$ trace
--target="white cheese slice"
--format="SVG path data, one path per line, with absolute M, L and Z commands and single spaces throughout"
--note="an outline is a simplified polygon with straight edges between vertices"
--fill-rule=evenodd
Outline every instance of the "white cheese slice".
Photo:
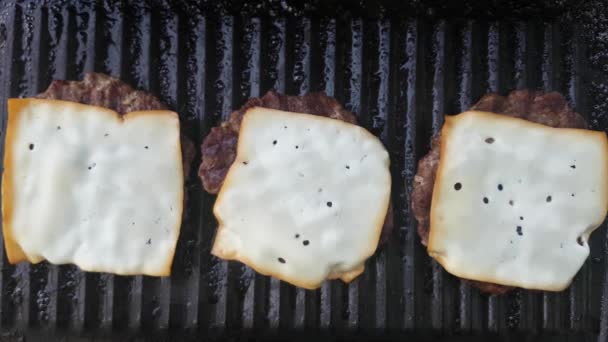
M 430 234 L 428 252 L 449 272 L 462 278 L 532 289 L 558 291 L 567 287 L 589 254 L 588 237 L 603 221 L 608 207 L 608 145 L 605 133 L 586 130 L 553 128 L 502 115 L 482 112 L 466 112 L 456 116 L 447 117 L 442 133 L 441 155 L 432 201 Z
M 179 123 L 176 113 L 168 111 L 150 111 L 134 112 L 121 117 L 116 112 L 102 108 L 64 101 L 29 99 L 10 99 L 8 106 L 9 119 L 6 138 L 2 184 L 2 204 L 4 240 L 9 261 L 13 263 L 26 260 L 35 263 L 45 260 L 55 264 L 73 263 L 85 271 L 108 272 L 119 274 L 143 274 L 157 276 L 169 275 L 180 227 L 183 207 L 183 183 Z
M 270 275 L 298 286 L 310 289 L 317 288 L 326 279 L 340 278 L 347 283 L 364 271 L 364 261 L 375 252 L 389 203 L 391 181 L 388 154 L 380 141 L 366 130 L 358 126 L 329 118 L 262 108 L 248 110 L 241 125 L 236 158 L 219 193 L 214 209 L 219 225 L 212 253 L 221 258 L 241 261 L 263 274 Z

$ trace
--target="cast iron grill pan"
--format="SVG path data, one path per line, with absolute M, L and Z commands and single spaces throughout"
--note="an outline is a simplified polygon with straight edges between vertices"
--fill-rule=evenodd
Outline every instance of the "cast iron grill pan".
M 431 136 L 441 128 L 444 113 L 453 114 L 464 110 L 487 92 L 505 93 L 518 87 L 561 91 L 577 111 L 585 115 L 594 129 L 608 129 L 607 104 L 608 86 L 604 34 L 608 34 L 605 4 L 589 2 L 579 16 L 556 10 L 547 16 L 532 11 L 513 20 L 499 20 L 494 12 L 487 16 L 456 12 L 459 18 L 420 9 L 395 13 L 386 10 L 366 16 L 365 10 L 339 7 L 335 10 L 293 9 L 289 6 L 252 16 L 212 6 L 188 6 L 164 2 L 131 5 L 125 2 L 51 1 L 5 1 L 0 7 L 0 108 L 4 135 L 7 97 L 33 96 L 46 88 L 52 79 L 81 79 L 86 72 L 95 71 L 114 75 L 138 88 L 160 95 L 161 100 L 179 113 L 186 130 L 199 146 L 203 136 L 249 98 L 263 95 L 269 88 L 293 95 L 322 90 L 356 113 L 361 124 L 382 139 L 391 155 L 395 228 L 389 242 L 368 261 L 365 273 L 347 286 L 338 281 L 327 282 L 318 291 L 307 291 L 255 273 L 239 263 L 222 261 L 209 254 L 216 226 L 211 209 L 215 198 L 204 193 L 196 176 L 196 161 L 187 188 L 189 201 L 170 278 L 132 277 L 82 272 L 70 265 L 57 266 L 46 263 L 10 265 L 0 243 L 0 327 L 4 333 L 100 336 L 176 336 L 189 337 L 298 336 L 310 332 L 349 336 L 415 336 L 490 335 L 561 336 L 605 341 L 608 309 L 605 299 L 606 253 L 605 224 L 590 239 L 591 254 L 570 288 L 560 294 L 517 290 L 505 296 L 487 296 L 454 278 L 428 257 L 417 236 L 408 203 L 417 160 L 428 151 Z M 266 7 L 274 2 L 259 1 Z

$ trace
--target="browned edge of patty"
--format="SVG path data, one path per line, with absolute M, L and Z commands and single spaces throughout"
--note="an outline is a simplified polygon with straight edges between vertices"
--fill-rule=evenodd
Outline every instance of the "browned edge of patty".
M 45 91 L 35 96 L 36 98 L 45 99 L 53 99 L 69 101 L 107 108 L 115 111 L 121 115 L 134 111 L 168 109 L 156 96 L 140 90 L 136 90 L 126 83 L 118 79 L 108 75 L 100 73 L 87 73 L 82 81 L 53 80 Z M 189 178 L 191 164 L 195 156 L 196 152 L 194 144 L 181 130 L 180 135 L 184 176 L 185 181 Z
M 525 89 L 512 91 L 507 97 L 496 94 L 486 94 L 469 109 L 497 113 L 522 119 L 552 127 L 565 128 L 587 128 L 587 123 L 581 115 L 572 110 L 562 95 L 556 92 L 544 92 Z M 411 199 L 412 211 L 418 223 L 417 230 L 422 244 L 426 246 L 428 241 L 430 222 L 430 213 L 433 189 L 440 158 L 441 135 L 437 134 L 432 138 L 430 152 L 420 159 L 415 177 Z M 487 294 L 504 294 L 515 287 L 463 279 Z
M 335 99 L 326 95 L 322 92 L 314 92 L 299 96 L 284 95 L 270 89 L 263 97 L 249 99 L 242 107 L 231 113 L 230 118 L 216 127 L 212 128 L 210 133 L 205 138 L 201 147 L 202 162 L 197 173 L 202 181 L 204 189 L 211 194 L 218 194 L 228 171 L 235 159 L 240 125 L 244 114 L 249 109 L 255 107 L 261 107 L 299 113 L 304 113 L 327 117 L 351 123 L 357 124 L 356 116 L 345 108 Z M 389 207 L 381 234 L 380 243 L 386 242 L 391 233 L 393 224 L 392 217 L 392 206 Z

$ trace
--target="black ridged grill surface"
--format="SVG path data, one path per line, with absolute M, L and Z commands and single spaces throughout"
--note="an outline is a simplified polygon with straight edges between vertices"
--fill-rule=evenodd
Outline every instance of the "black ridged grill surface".
M 50 4 L 33 1 L 7 2 L 0 6 L 0 107 L 3 129 L 6 125 L 6 98 L 31 96 L 45 89 L 52 79 L 81 79 L 86 72 L 97 71 L 114 75 L 136 87 L 153 92 L 179 114 L 187 130 L 198 146 L 209 131 L 249 98 L 259 96 L 271 88 L 293 95 L 322 89 L 357 114 L 361 124 L 382 138 L 392 158 L 394 230 L 390 240 L 367 263 L 365 273 L 349 285 L 336 281 L 326 283 L 318 291 L 306 291 L 260 275 L 239 263 L 222 261 L 209 255 L 216 225 L 211 209 L 215 198 L 204 193 L 196 176 L 197 156 L 187 188 L 189 201 L 170 278 L 130 277 L 81 272 L 73 266 L 9 264 L 0 243 L 0 326 L 3 331 L 46 331 L 76 334 L 136 334 L 169 331 L 191 331 L 220 334 L 250 331 L 274 334 L 293 330 L 339 333 L 444 333 L 567 333 L 605 340 L 607 313 L 602 297 L 606 273 L 606 225 L 597 230 L 590 239 L 591 254 L 570 288 L 558 294 L 517 290 L 504 296 L 486 296 L 450 275 L 428 257 L 417 236 L 409 202 L 417 160 L 428 151 L 431 136 L 441 128 L 444 114 L 459 113 L 489 91 L 505 93 L 512 89 L 528 87 L 562 92 L 576 109 L 588 117 L 594 129 L 607 129 L 605 71 L 596 69 L 604 56 L 591 53 L 584 37 L 593 27 L 558 20 L 537 18 L 515 21 L 386 16 L 370 19 L 342 13 L 336 16 L 315 15 L 260 17 L 187 11 L 166 3 L 127 6 L 121 3 L 64 1 Z

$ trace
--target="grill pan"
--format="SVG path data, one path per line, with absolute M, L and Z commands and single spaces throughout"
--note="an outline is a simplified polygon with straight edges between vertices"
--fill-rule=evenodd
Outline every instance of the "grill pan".
M 10 265 L 0 243 L 0 327 L 3 339 L 25 338 L 35 340 L 55 336 L 125 338 L 249 340 L 260 338 L 307 340 L 313 333 L 328 338 L 368 339 L 465 340 L 543 340 L 608 341 L 607 233 L 605 224 L 590 237 L 591 255 L 569 288 L 559 294 L 518 290 L 503 296 L 485 296 L 447 273 L 427 255 L 416 234 L 409 198 L 417 160 L 428 151 L 431 136 L 442 126 L 443 115 L 461 112 L 487 92 L 507 93 L 510 89 L 529 88 L 560 91 L 596 130 L 608 130 L 608 6 L 601 1 L 551 1 L 527 2 L 465 1 L 366 2 L 334 1 L 228 1 L 224 3 L 176 1 L 4 1 L 0 5 L 0 105 L 3 133 L 6 126 L 6 98 L 31 96 L 45 89 L 52 79 L 81 79 L 89 71 L 105 72 L 157 95 L 179 114 L 187 131 L 199 146 L 204 135 L 249 98 L 263 95 L 269 88 L 295 95 L 322 90 L 356 113 L 361 124 L 382 139 L 391 155 L 395 228 L 389 241 L 367 262 L 364 274 L 347 286 L 338 281 L 327 282 L 317 291 L 306 291 L 258 274 L 238 263 L 221 261 L 209 254 L 216 226 L 211 210 L 215 197 L 205 194 L 196 176 L 196 161 L 187 188 L 189 200 L 170 278 L 132 277 L 82 272 L 72 265 L 28 264 Z

